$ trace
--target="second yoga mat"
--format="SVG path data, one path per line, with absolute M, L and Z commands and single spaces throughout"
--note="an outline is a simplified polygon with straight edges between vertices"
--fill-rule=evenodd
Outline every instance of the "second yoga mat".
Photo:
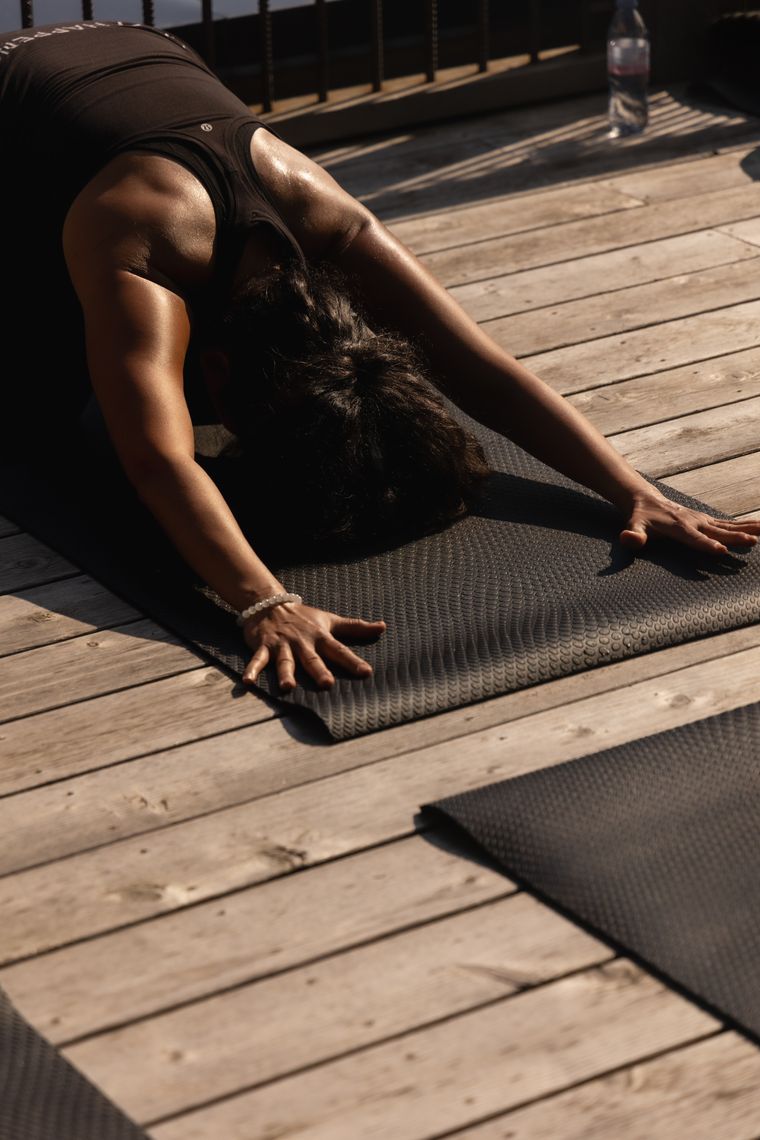
M 75 1068 L 21 1016 L 4 993 L 0 989 L 0 1140 L 148 1140 L 148 1136 Z
M 627 954 L 633 956 L 707 1007 L 760 1041 L 760 705 L 756 703 L 574 760 L 426 805 L 422 812 L 436 828 L 455 828 L 493 857 L 510 876 Z
M 699 553 L 668 540 L 655 539 L 637 556 L 622 549 L 617 538 L 625 520 L 610 504 L 531 457 L 514 443 L 456 414 L 479 435 L 495 472 L 478 512 L 440 532 L 388 551 L 330 563 L 274 565 L 282 581 L 311 604 L 349 616 L 386 619 L 388 632 L 362 651 L 374 666 L 374 678 L 363 682 L 340 676 L 333 692 L 319 692 L 306 681 L 286 701 L 316 712 L 334 738 L 347 738 L 614 661 L 752 623 L 760 618 L 760 559 L 756 552 L 718 556 Z M 233 617 L 210 600 L 171 551 L 144 511 L 73 442 L 53 465 L 33 460 L 0 469 L 0 511 L 233 672 L 241 673 L 247 657 Z M 724 515 L 662 484 L 656 483 L 675 502 Z M 264 674 L 261 688 L 277 696 L 274 678 Z M 265 477 L 251 495 L 268 494 Z M 203 462 L 216 474 L 219 462 L 212 456 Z

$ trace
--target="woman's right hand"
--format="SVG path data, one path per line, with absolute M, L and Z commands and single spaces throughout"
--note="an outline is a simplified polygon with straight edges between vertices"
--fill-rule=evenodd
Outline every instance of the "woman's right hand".
M 376 637 L 384 632 L 387 623 L 346 617 L 298 603 L 284 603 L 263 611 L 246 621 L 242 629 L 246 643 L 254 652 L 243 673 L 243 682 L 252 684 L 270 661 L 275 664 L 281 692 L 290 692 L 296 687 L 295 668 L 297 660 L 321 690 L 331 688 L 335 679 L 326 662 L 337 664 L 359 678 L 367 678 L 372 672 L 372 666 L 337 639 L 342 637 L 368 639 Z

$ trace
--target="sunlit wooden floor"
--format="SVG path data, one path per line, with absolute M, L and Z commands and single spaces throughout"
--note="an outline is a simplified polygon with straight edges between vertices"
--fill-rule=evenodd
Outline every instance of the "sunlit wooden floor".
M 589 752 L 760 699 L 760 625 L 581 674 L 332 747 L 240 686 L 10 523 L 3 528 L 0 816 L 0 981 L 27 1017 L 158 1140 L 632 1140 L 749 1140 L 760 1135 L 760 1051 L 490 870 L 447 851 L 415 828 L 415 810 L 426 800 Z M 737 516 L 760 513 L 760 158 L 757 122 L 661 91 L 653 97 L 653 129 L 642 139 L 614 145 L 603 138 L 603 95 L 323 149 L 316 157 L 393 227 L 487 330 L 578 406 L 636 466 Z

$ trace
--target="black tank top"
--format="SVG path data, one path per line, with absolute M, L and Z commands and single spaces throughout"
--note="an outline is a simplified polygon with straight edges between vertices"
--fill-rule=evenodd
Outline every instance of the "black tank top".
M 169 33 L 140 25 L 93 21 L 41 27 L 0 35 L 0 136 L 6 185 L 10 180 L 24 205 L 40 202 L 40 211 L 59 228 L 76 194 L 114 156 L 127 151 L 149 152 L 176 160 L 192 172 L 205 187 L 215 210 L 217 230 L 215 290 L 224 295 L 251 226 L 264 221 L 276 229 L 295 256 L 305 261 L 302 249 L 273 204 L 256 173 L 250 155 L 250 137 L 261 123 L 213 74 L 191 48 Z

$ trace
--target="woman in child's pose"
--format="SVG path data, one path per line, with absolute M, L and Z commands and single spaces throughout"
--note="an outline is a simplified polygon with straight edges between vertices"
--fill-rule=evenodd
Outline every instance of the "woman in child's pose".
M 297 661 L 322 686 L 332 685 L 331 663 L 365 677 L 371 668 L 340 639 L 380 635 L 385 623 L 326 613 L 304 602 L 279 600 L 286 591 L 248 543 L 222 493 L 194 458 L 193 411 L 209 401 L 239 441 L 253 496 L 276 502 L 283 526 L 325 543 L 398 534 L 439 524 L 465 511 L 487 469 L 478 443 L 451 419 L 426 373 L 467 413 L 618 506 L 624 544 L 638 548 L 658 534 L 713 552 L 755 543 L 760 521 L 729 523 L 676 505 L 645 481 L 576 409 L 489 339 L 410 252 L 327 173 L 256 120 L 182 41 L 152 28 L 94 21 L 0 35 L 0 135 L 3 155 L 4 263 L 14 291 L 4 338 L 24 350 L 24 375 L 6 374 L 7 451 L 23 424 L 33 425 L 33 438 L 49 442 L 82 411 L 93 390 L 123 471 L 188 564 L 233 608 L 250 614 L 242 628 L 251 656 L 243 677 L 250 682 L 272 661 L 283 692 L 294 688 Z M 197 355 L 203 366 L 193 375 L 186 365 Z

